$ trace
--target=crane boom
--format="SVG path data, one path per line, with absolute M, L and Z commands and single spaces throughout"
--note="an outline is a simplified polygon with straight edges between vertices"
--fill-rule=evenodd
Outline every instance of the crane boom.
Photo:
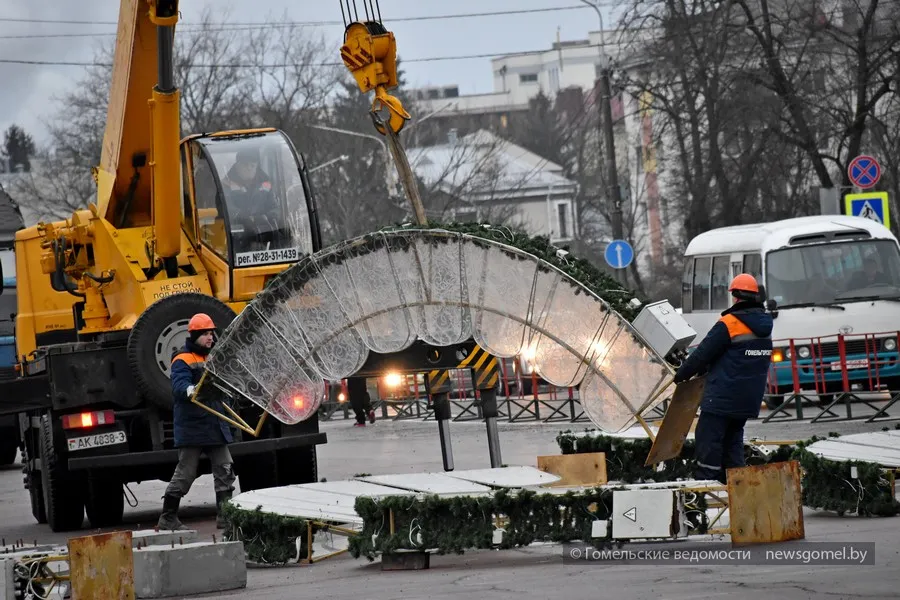
M 179 92 L 174 83 L 174 31 L 178 16 L 178 0 L 121 0 L 115 53 L 100 166 L 96 172 L 99 215 L 117 227 L 154 226 L 155 254 L 163 258 L 169 278 L 177 275 L 176 257 L 181 251 L 179 141 L 180 135 Z M 148 165 L 152 171 L 151 177 L 145 172 Z

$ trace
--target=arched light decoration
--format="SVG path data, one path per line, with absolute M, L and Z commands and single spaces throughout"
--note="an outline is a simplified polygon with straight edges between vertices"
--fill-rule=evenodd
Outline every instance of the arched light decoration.
M 371 233 L 306 257 L 276 278 L 233 322 L 208 357 L 205 368 L 219 381 L 256 404 L 284 423 L 293 424 L 306 419 L 316 410 L 324 395 L 324 380 L 340 380 L 353 375 L 364 365 L 370 352 L 393 353 L 411 346 L 417 338 L 436 346 L 448 346 L 473 338 L 482 348 L 501 359 L 527 353 L 538 375 L 557 387 L 580 386 L 580 399 L 586 414 L 599 429 L 616 432 L 634 425 L 636 416 L 660 401 L 654 395 L 671 372 L 662 359 L 644 342 L 630 324 L 590 290 L 549 263 L 501 242 L 431 228 Z

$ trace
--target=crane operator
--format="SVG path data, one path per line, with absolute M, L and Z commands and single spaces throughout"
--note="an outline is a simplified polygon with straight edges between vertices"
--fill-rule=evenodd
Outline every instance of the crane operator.
M 278 216 L 279 208 L 273 190 L 272 180 L 260 165 L 259 150 L 252 148 L 245 148 L 237 151 L 235 161 L 222 182 L 231 216 L 232 231 L 237 252 L 265 249 L 270 245 L 278 243 L 282 228 Z

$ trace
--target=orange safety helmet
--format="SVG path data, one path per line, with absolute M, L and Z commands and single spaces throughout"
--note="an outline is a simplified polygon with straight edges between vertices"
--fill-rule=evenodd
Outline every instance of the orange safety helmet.
M 736 276 L 732 281 L 729 287 L 729 292 L 739 291 L 748 292 L 754 294 L 759 294 L 759 287 L 755 278 L 749 274 L 743 273 Z
M 188 332 L 215 330 L 216 328 L 212 319 L 206 313 L 198 313 L 191 318 L 188 325 Z

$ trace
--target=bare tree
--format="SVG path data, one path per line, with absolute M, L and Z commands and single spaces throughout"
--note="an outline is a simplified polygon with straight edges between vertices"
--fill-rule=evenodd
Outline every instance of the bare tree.
M 806 152 L 820 186 L 833 189 L 836 176 L 844 187 L 849 185 L 846 164 L 860 153 L 872 115 L 881 99 L 890 93 L 895 84 L 899 58 L 896 48 L 900 35 L 897 25 L 900 4 L 883 0 L 849 0 L 835 4 L 835 11 L 823 12 L 813 3 L 788 2 L 783 4 L 768 0 L 733 0 L 743 11 L 745 28 L 753 36 L 757 53 L 764 67 L 765 75 L 756 81 L 772 90 L 782 101 L 784 112 L 784 139 Z

